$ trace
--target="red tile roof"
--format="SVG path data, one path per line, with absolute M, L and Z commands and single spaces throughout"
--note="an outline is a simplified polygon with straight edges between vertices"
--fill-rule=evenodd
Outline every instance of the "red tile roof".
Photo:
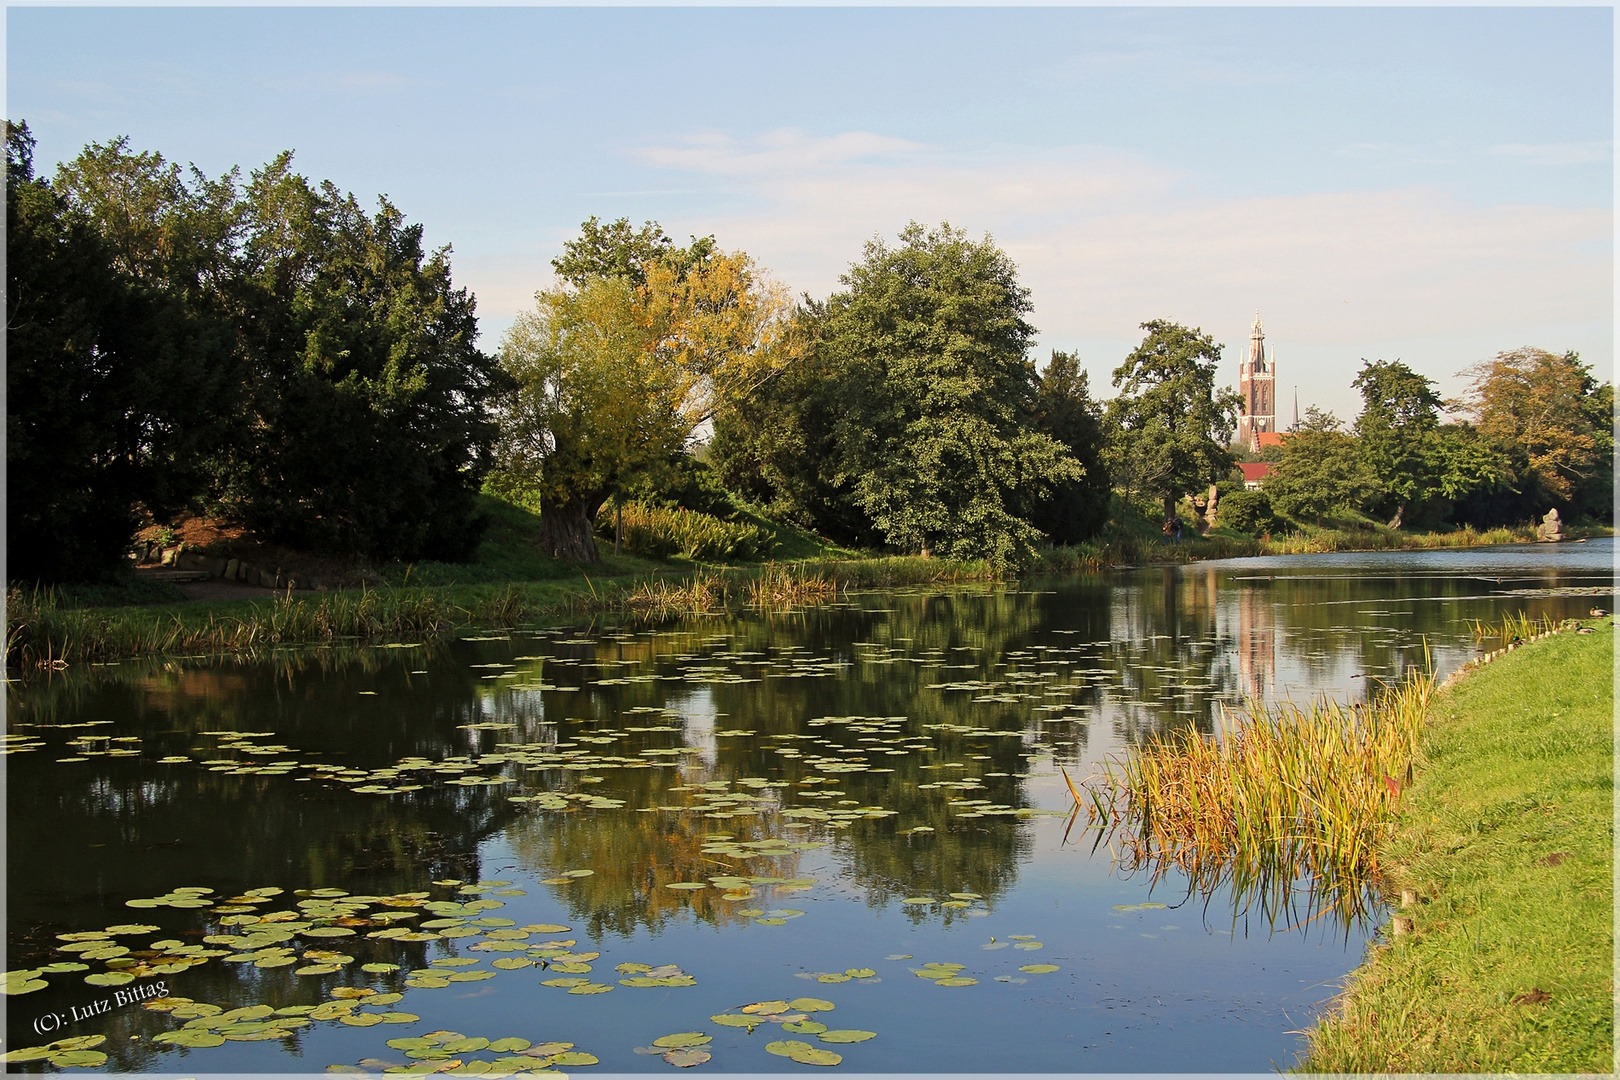
M 1239 464 L 1245 482 L 1258 482 L 1264 479 L 1274 468 L 1273 464 L 1268 462 L 1243 462 Z

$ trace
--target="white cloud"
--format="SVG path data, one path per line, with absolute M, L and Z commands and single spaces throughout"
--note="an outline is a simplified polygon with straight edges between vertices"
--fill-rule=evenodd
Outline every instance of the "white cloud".
M 674 232 L 714 233 L 726 247 L 743 247 L 795 288 L 825 295 L 874 233 L 891 238 L 911 219 L 991 233 L 1019 265 L 1045 339 L 1130 338 L 1141 320 L 1160 316 L 1210 325 L 1259 308 L 1286 316 L 1297 341 L 1323 344 L 1500 333 L 1517 343 L 1524 327 L 1612 321 L 1612 214 L 1609 210 L 1532 205 L 1475 206 L 1434 187 L 1221 199 L 1200 194 L 1190 178 L 1134 156 L 1091 146 L 1045 154 L 989 148 L 972 153 L 950 152 L 861 132 L 818 139 L 794 131 L 745 140 L 710 135 L 638 151 L 642 159 L 722 182 L 736 210 L 664 224 Z

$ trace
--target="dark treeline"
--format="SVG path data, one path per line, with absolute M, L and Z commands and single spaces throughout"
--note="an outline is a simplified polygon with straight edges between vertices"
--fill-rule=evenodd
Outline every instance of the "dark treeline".
M 86 578 L 118 566 L 144 513 L 161 521 L 179 509 L 207 506 L 272 540 L 296 547 L 388 557 L 464 558 L 477 538 L 475 503 L 493 436 L 489 402 L 501 385 L 494 358 L 477 350 L 473 298 L 452 285 L 446 250 L 424 253 L 421 230 L 384 199 L 372 214 L 330 183 L 317 186 L 293 171 L 289 153 L 242 178 L 235 170 L 215 180 L 129 148 L 124 140 L 88 147 L 51 180 L 35 175 L 29 130 L 7 126 L 8 562 L 12 579 Z
M 1522 348 L 1477 366 L 1467 401 L 1444 403 L 1429 380 L 1398 361 L 1364 362 L 1356 382 L 1364 408 L 1350 427 L 1316 409 L 1270 456 L 1276 466 L 1259 492 L 1244 492 L 1232 440 L 1239 399 L 1214 381 L 1222 347 L 1200 331 L 1158 319 L 1113 374 L 1114 398 L 1098 400 L 1076 355 L 1058 351 L 1036 366 L 1030 297 L 1006 253 L 947 225 L 871 240 L 830 297 L 792 302 L 740 252 L 724 252 L 710 236 L 679 246 L 654 223 L 588 221 L 553 264 L 556 276 L 490 355 L 478 349 L 473 297 L 452 284 L 447 249 L 424 252 L 421 231 L 384 197 L 370 213 L 350 194 L 295 174 L 289 152 L 250 173 L 211 178 L 119 141 L 91 145 L 49 179 L 35 174 L 29 130 L 8 124 L 8 554 L 11 579 L 78 580 L 116 570 L 140 525 L 188 513 L 217 518 L 294 549 L 383 560 L 468 560 L 482 533 L 481 491 L 539 514 L 538 544 L 557 557 L 596 562 L 595 521 L 606 502 L 643 501 L 713 513 L 735 500 L 849 546 L 1026 565 L 1045 544 L 1079 544 L 1129 516 L 1255 533 L 1374 521 L 1409 527 L 1522 523 L 1554 506 L 1571 518 L 1612 516 L 1612 390 L 1575 357 Z

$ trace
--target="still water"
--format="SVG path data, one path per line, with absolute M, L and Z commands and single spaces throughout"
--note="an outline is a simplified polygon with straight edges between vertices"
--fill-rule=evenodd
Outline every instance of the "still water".
M 860 593 L 831 608 L 650 627 L 587 625 L 471 637 L 431 646 L 290 650 L 249 659 L 192 658 L 88 668 L 12 682 L 7 699 L 8 967 L 45 986 L 8 997 L 7 1049 L 103 1034 L 87 1062 L 99 1071 L 304 1072 L 398 1068 L 552 1068 L 581 1075 L 668 1070 L 675 1063 L 728 1072 L 803 1072 L 817 1062 L 859 1072 L 1261 1071 L 1290 1065 L 1304 1045 L 1299 1035 L 1362 957 L 1371 926 L 1268 927 L 1225 896 L 1189 898 L 1176 882 L 1123 875 L 1070 812 L 1061 766 L 1077 778 L 1146 735 L 1184 725 L 1218 733 L 1242 702 L 1364 697 L 1373 685 L 1430 662 L 1442 676 L 1475 653 L 1469 624 L 1519 612 L 1567 618 L 1613 602 L 1613 544 L 1445 552 L 1302 556 L 1136 569 L 1001 588 Z M 64 1058 L 11 1067 L 57 1072 Z

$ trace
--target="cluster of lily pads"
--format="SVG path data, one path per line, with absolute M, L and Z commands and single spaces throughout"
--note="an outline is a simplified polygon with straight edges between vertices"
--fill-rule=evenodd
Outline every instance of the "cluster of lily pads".
M 750 1003 L 735 1011 L 712 1015 L 709 1020 L 718 1025 L 746 1029 L 751 1035 L 756 1028 L 769 1024 L 777 1025 L 780 1031 L 790 1034 L 814 1036 L 821 1043 L 838 1045 L 863 1042 L 876 1037 L 876 1033 L 857 1029 L 829 1029 L 826 1024 L 813 1018 L 813 1014 L 829 1012 L 836 1008 L 832 1002 L 820 998 L 802 997 L 790 1000 L 774 1000 Z M 766 1052 L 803 1064 L 831 1066 L 841 1063 L 843 1055 L 816 1046 L 801 1039 L 776 1039 L 765 1044 Z
M 578 1067 L 599 1064 L 596 1055 L 576 1049 L 576 1043 L 555 1041 L 533 1042 L 523 1037 L 503 1037 L 492 1040 L 448 1030 L 437 1030 L 420 1036 L 389 1039 L 385 1044 L 413 1061 L 402 1062 L 381 1058 L 364 1058 L 356 1065 L 330 1065 L 326 1072 L 368 1074 L 378 1071 L 388 1074 L 421 1075 L 439 1073 L 454 1075 L 483 1075 L 491 1078 L 526 1072 L 552 1072 L 553 1066 Z M 489 1058 L 472 1056 L 487 1053 Z
M 95 1048 L 104 1045 L 107 1040 L 106 1035 L 95 1034 L 63 1038 L 44 1045 L 7 1052 L 4 1058 L 6 1064 L 43 1061 L 55 1066 L 65 1068 L 98 1068 L 106 1064 L 108 1057 L 106 1053 Z

